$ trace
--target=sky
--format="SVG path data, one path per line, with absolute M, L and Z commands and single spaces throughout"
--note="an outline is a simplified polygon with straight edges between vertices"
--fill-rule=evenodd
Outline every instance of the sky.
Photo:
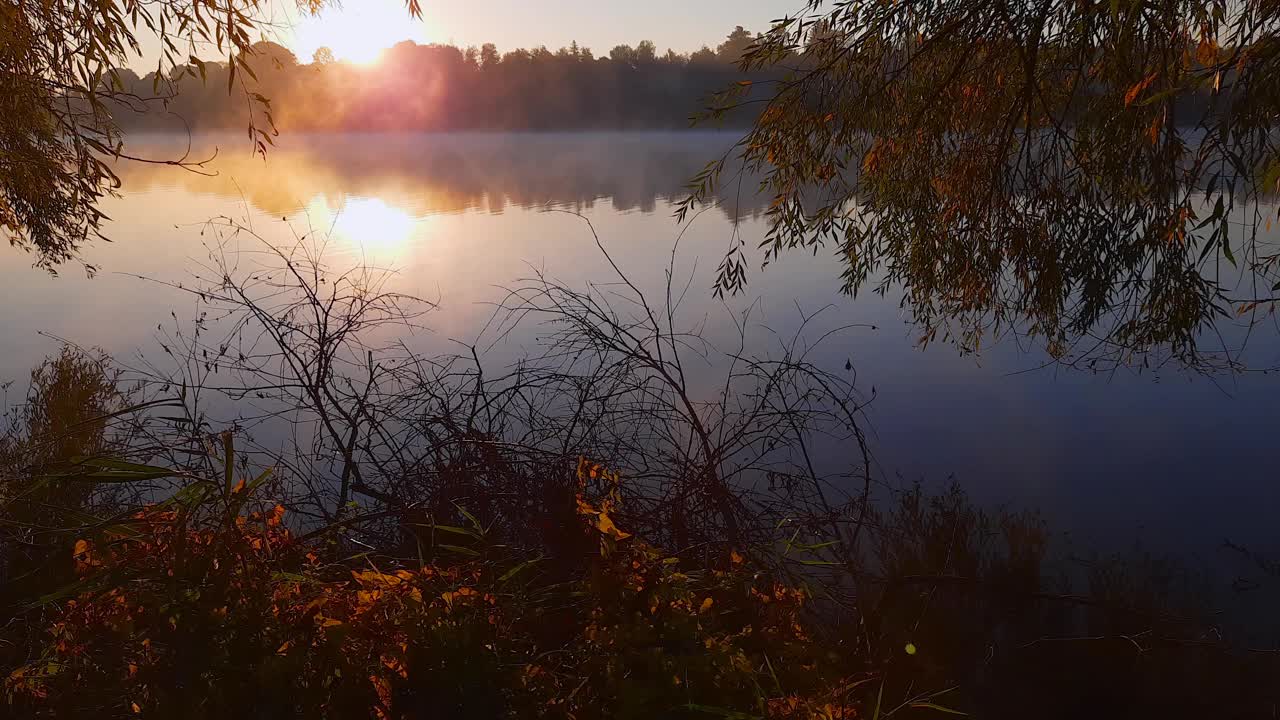
M 543 45 L 555 49 L 575 41 L 601 55 L 619 43 L 634 45 L 642 40 L 652 40 L 662 53 L 668 48 L 690 53 L 705 44 L 714 47 L 738 24 L 754 32 L 766 30 L 772 20 L 801 8 L 804 0 L 648 0 L 644 2 L 583 0 L 422 0 L 423 20 L 415 21 L 408 16 L 403 0 L 347 0 L 323 12 L 318 18 L 301 17 L 287 0 L 274 0 L 278 3 L 268 13 L 272 26 L 267 36 L 289 47 L 306 63 L 319 46 L 329 46 L 338 58 L 364 63 L 373 60 L 377 50 L 407 39 L 420 43 L 450 43 L 463 46 L 493 42 L 502 50 Z M 134 67 L 154 66 L 154 57 L 144 57 Z

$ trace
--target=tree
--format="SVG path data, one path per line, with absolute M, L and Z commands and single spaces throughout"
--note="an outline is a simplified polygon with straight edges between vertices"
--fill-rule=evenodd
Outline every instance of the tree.
M 715 52 L 705 45 L 691 54 L 689 60 L 690 64 L 699 65 L 708 65 L 714 63 L 717 58 Z
M 6 420 L 16 421 L 0 431 L 0 524 L 6 528 L 0 539 L 0 587 L 0 604 L 7 605 L 14 591 L 34 589 L 59 578 L 55 574 L 35 572 L 48 563 L 66 558 L 54 530 L 79 526 L 92 505 L 103 505 L 114 490 L 108 482 L 100 486 L 84 477 L 83 458 L 95 458 L 117 445 L 107 419 L 126 408 L 126 396 L 119 390 L 120 376 L 104 353 L 64 347 L 58 355 L 48 357 L 31 375 L 25 403 Z
M 613 62 L 623 64 L 634 65 L 636 61 L 636 53 L 635 49 L 628 45 L 622 44 L 616 46 L 610 50 L 609 57 Z
M 753 35 L 742 26 L 737 26 L 728 36 L 725 42 L 719 45 L 716 51 L 717 55 L 722 61 L 731 63 L 738 62 L 746 52 L 754 40 Z
M 637 63 L 653 63 L 656 59 L 656 46 L 652 41 L 644 40 L 639 43 L 635 50 L 635 59 Z
M 495 44 L 491 43 L 484 43 L 480 50 L 480 65 L 482 69 L 487 70 L 497 66 L 501 59 Z
M 288 70 L 296 67 L 298 63 L 296 55 L 289 49 L 277 43 L 269 41 L 260 41 L 251 45 L 248 54 L 256 61 L 255 70 L 271 67 Z
M 321 46 L 313 55 L 313 64 L 323 66 L 332 64 L 337 61 L 332 50 L 326 46 Z
M 1258 229 L 1271 223 L 1252 202 L 1277 188 L 1280 164 L 1275 132 L 1280 104 L 1280 13 L 1275 3 L 1214 0 L 1163 3 L 1029 2 L 884 3 L 861 0 L 831 4 L 814 0 L 802 14 L 782 20 L 740 61 L 744 70 L 791 65 L 790 77 L 764 97 L 736 86 L 720 96 L 712 116 L 762 97 L 768 102 L 738 149 L 746 169 L 761 171 L 774 203 L 764 249 L 766 261 L 788 248 L 833 247 L 843 265 L 846 292 L 902 285 L 924 340 L 950 338 L 972 350 L 986 332 L 1012 328 L 1034 334 L 1060 359 L 1129 362 L 1148 351 L 1167 352 L 1182 360 L 1200 362 L 1198 339 L 1223 313 L 1264 315 L 1276 302 L 1276 258 L 1256 244 Z M 717 291 L 736 292 L 746 281 L 745 254 L 736 248 L 722 264 Z M 1234 265 L 1246 276 L 1244 293 L 1227 292 L 1231 278 L 1214 271 Z M 737 30 L 719 51 L 723 58 L 747 39 Z M 695 199 L 714 183 L 715 171 L 702 175 Z
M 114 160 L 142 161 L 126 152 L 114 116 L 147 101 L 146 97 L 125 88 L 119 68 L 131 59 L 148 39 L 161 49 L 155 84 L 147 96 L 172 95 L 174 72 L 203 79 L 207 76 L 206 62 L 192 54 L 197 48 L 229 58 L 228 93 L 240 87 L 252 103 L 263 103 L 244 88 L 245 63 L 255 53 L 251 39 L 268 4 L 263 0 L 159 0 L 151 3 L 138 0 L 86 4 L 56 1 L 4 5 L 0 12 L 0 171 L 0 238 L 35 255 L 37 265 L 49 269 L 74 258 L 84 242 L 101 236 L 100 200 L 119 185 L 110 163 Z M 256 146 L 264 150 L 272 128 L 257 124 L 251 111 L 248 128 Z M 299 0 L 300 9 L 317 12 L 325 0 Z M 410 14 L 421 15 L 417 0 L 407 0 Z M 191 162 L 159 161 L 190 166 Z

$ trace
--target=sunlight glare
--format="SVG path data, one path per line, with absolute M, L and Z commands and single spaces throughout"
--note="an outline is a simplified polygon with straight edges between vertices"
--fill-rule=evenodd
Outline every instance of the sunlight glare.
M 334 220 L 334 234 L 367 255 L 372 255 L 383 259 L 400 254 L 413 234 L 416 223 L 415 219 L 402 209 L 389 205 L 381 199 L 353 197 L 346 201 Z
M 404 2 L 397 0 L 362 0 L 348 6 L 336 5 L 328 7 L 315 16 L 304 16 L 294 24 L 292 42 L 288 43 L 301 62 L 308 63 L 317 49 L 328 46 L 339 60 L 367 65 L 376 63 L 385 49 L 403 40 L 412 40 L 421 44 L 431 42 L 427 36 L 425 23 L 409 16 Z

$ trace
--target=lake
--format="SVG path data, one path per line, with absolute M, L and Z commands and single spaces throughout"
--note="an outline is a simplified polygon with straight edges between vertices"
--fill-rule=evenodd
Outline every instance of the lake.
M 681 311 L 720 344 L 734 341 L 731 318 L 750 306 L 751 343 L 773 343 L 765 326 L 783 336 L 796 331 L 802 314 L 824 309 L 809 332 L 850 325 L 814 350 L 814 360 L 834 372 L 851 363 L 865 392 L 876 394 L 868 413 L 877 468 L 887 484 L 940 486 L 953 478 L 983 504 L 1041 508 L 1054 528 L 1089 546 L 1124 547 L 1132 543 L 1215 558 L 1224 538 L 1246 545 L 1275 548 L 1274 521 L 1280 506 L 1274 447 L 1278 381 L 1263 373 L 1205 376 L 1172 370 L 1097 374 L 1044 367 L 1047 355 L 1006 340 L 968 356 L 941 342 L 921 349 L 895 294 L 842 297 L 839 264 L 829 251 L 790 253 L 760 272 L 757 254 L 746 296 L 720 302 L 711 293 L 716 266 L 733 241 L 751 248 L 765 235 L 765 201 L 753 195 L 750 181 L 728 183 L 719 190 L 720 206 L 701 213 L 684 229 L 671 216 L 689 178 L 733 142 L 736 136 L 709 132 L 670 133 L 387 136 L 292 136 L 264 158 L 250 156 L 243 135 L 197 137 L 193 157 L 219 149 L 206 176 L 163 165 L 121 165 L 122 195 L 104 203 L 112 243 L 97 243 L 83 254 L 98 270 L 94 278 L 70 265 L 57 278 L 30 267 L 31 258 L 10 250 L 0 264 L 7 306 L 1 320 L 0 381 L 15 381 L 6 399 L 16 401 L 28 371 L 63 340 L 102 348 L 123 361 L 155 349 L 157 328 L 188 318 L 194 303 L 181 292 L 134 276 L 186 283 L 209 254 L 205 222 L 219 215 L 234 218 L 271 243 L 325 237 L 324 256 L 333 266 L 366 262 L 393 269 L 395 289 L 439 302 L 412 343 L 425 350 L 446 351 L 478 339 L 503 289 L 538 268 L 570 285 L 610 281 L 609 267 L 582 216 L 588 219 L 615 260 L 647 290 L 659 290 L 676 241 L 675 274 L 691 283 Z M 185 151 L 186 137 L 134 137 L 133 154 L 160 158 Z M 1275 328 L 1264 325 L 1250 342 L 1251 355 L 1273 365 L 1280 356 Z M 501 365 L 537 339 L 534 332 L 500 340 L 485 361 Z

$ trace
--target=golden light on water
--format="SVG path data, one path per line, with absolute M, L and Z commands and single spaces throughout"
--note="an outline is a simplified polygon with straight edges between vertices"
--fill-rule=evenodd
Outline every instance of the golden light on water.
M 313 221 L 320 219 L 332 227 L 332 238 L 342 244 L 348 250 L 377 261 L 395 260 L 402 256 L 420 222 L 408 213 L 376 197 L 351 197 L 335 212 L 326 209 L 317 214 L 312 208 Z

